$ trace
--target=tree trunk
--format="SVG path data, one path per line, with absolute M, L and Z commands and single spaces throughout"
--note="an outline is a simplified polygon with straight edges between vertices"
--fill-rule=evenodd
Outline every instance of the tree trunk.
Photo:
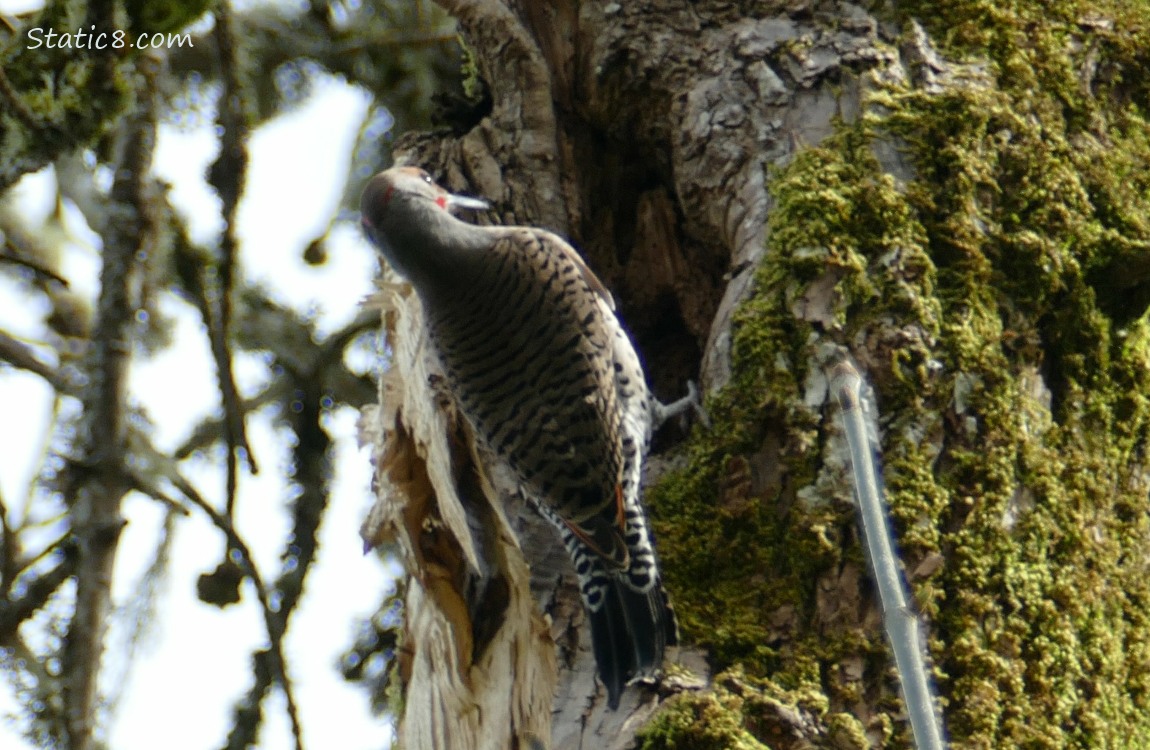
M 450 189 L 487 197 L 499 222 L 542 226 L 570 238 L 615 294 L 658 396 L 673 397 L 695 376 L 705 384 L 714 428 L 695 428 L 687 449 L 654 457 L 647 472 L 659 546 L 686 643 L 705 648 L 717 677 L 700 691 L 707 667 L 691 648 L 678 655 L 695 675 L 628 689 L 618 712 L 606 712 L 570 570 L 556 538 L 490 470 L 429 370 L 417 304 L 405 287 L 389 284 L 380 299 L 395 357 L 382 389 L 377 433 L 381 500 L 367 526 L 369 539 L 397 538 L 408 572 L 401 746 L 405 748 L 630 747 L 644 723 L 644 747 L 853 747 L 906 745 L 908 732 L 858 534 L 822 366 L 845 350 L 860 363 L 878 406 L 887 493 L 905 567 L 926 622 L 951 741 L 965 747 L 1143 746 L 1150 741 L 1146 553 L 1147 335 L 1148 131 L 1138 112 L 1150 104 L 1144 70 L 1150 34 L 1135 2 L 1105 17 L 1068 3 L 987 14 L 971 3 L 868 9 L 845 2 L 631 2 L 442 0 L 456 18 L 489 95 L 460 134 L 417 134 L 396 144 L 396 159 L 428 167 Z M 938 53 L 928 29 L 953 45 Z

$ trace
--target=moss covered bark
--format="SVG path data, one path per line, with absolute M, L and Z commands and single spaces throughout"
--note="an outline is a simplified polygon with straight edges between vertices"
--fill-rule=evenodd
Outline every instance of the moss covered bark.
M 131 49 L 113 49 L 112 34 L 126 26 L 124 16 L 113 1 L 86 3 L 75 0 L 58 0 L 47 3 L 28 30 L 37 29 L 35 36 L 22 34 L 5 39 L 0 55 L 0 188 L 7 187 L 25 173 L 42 168 L 61 154 L 91 145 L 117 118 L 136 104 L 135 93 L 140 82 L 132 62 L 136 58 Z M 104 48 L 96 49 L 90 34 L 104 32 Z M 50 30 L 56 34 L 50 47 L 46 35 Z M 78 41 L 75 35 L 80 29 L 89 35 Z M 70 34 L 67 42 L 60 40 L 64 33 Z
M 1150 256 L 1150 8 L 1141 2 L 953 2 L 901 5 L 907 35 L 918 16 L 949 58 L 971 61 L 968 76 L 939 83 L 914 76 L 872 89 L 863 116 L 771 177 L 774 200 L 766 257 L 733 327 L 732 382 L 708 404 L 715 428 L 695 433 L 686 466 L 651 493 L 663 556 L 686 638 L 707 646 L 719 670 L 738 665 L 756 697 L 802 704 L 833 726 L 860 717 L 872 742 L 906 743 L 907 736 L 840 466 L 832 465 L 833 417 L 824 405 L 819 367 L 828 346 L 845 344 L 866 368 L 879 408 L 887 496 L 918 605 L 927 620 L 948 732 L 956 748 L 1150 747 L 1150 648 L 1146 450 L 1150 429 L 1150 330 L 1146 317 Z M 646 748 L 792 746 L 749 718 L 720 688 L 712 698 L 687 698 L 646 734 Z M 717 711 L 734 723 L 725 746 L 671 731 L 688 713 L 701 719 Z M 898 143 L 916 167 L 910 183 L 883 172 L 875 145 Z

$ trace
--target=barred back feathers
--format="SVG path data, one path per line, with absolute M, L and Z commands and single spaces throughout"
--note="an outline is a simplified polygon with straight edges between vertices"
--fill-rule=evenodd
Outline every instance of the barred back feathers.
M 629 679 L 654 674 L 661 666 L 666 646 L 676 643 L 676 625 L 660 581 L 657 560 L 640 494 L 642 467 L 653 429 L 665 418 L 690 406 L 688 398 L 665 408 L 651 396 L 635 350 L 616 317 L 611 296 L 571 246 L 549 231 L 524 227 L 479 227 L 453 217 L 455 208 L 484 208 L 484 202 L 447 193 L 422 170 L 400 167 L 377 174 L 366 186 L 361 205 L 363 228 L 394 268 L 410 280 L 423 302 L 428 331 L 462 414 L 489 448 L 512 469 L 525 496 L 558 531 L 575 568 L 591 624 L 594 655 L 613 709 Z

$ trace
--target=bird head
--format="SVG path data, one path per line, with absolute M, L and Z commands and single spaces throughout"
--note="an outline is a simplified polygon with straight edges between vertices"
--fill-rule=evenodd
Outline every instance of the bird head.
M 487 202 L 450 193 L 435 183 L 425 170 L 412 167 L 395 167 L 377 174 L 367 184 L 361 197 L 361 222 L 365 233 L 394 269 L 423 292 L 431 293 L 438 288 L 447 288 L 457 278 L 470 253 L 491 243 L 485 228 L 461 221 L 452 215 L 455 210 L 464 208 L 480 210 L 488 208 Z
M 367 184 L 361 197 L 361 222 L 368 236 L 377 244 L 401 222 L 416 221 L 428 212 L 433 215 L 437 210 L 452 213 L 459 209 L 483 210 L 490 207 L 486 202 L 475 198 L 452 194 L 436 184 L 429 174 L 422 169 L 414 167 L 395 167 L 376 174 Z

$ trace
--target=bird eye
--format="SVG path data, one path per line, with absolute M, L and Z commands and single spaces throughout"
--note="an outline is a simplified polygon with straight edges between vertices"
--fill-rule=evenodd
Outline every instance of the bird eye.
M 421 179 L 425 182 L 430 185 L 434 184 L 434 183 L 430 175 L 425 171 L 421 171 Z

